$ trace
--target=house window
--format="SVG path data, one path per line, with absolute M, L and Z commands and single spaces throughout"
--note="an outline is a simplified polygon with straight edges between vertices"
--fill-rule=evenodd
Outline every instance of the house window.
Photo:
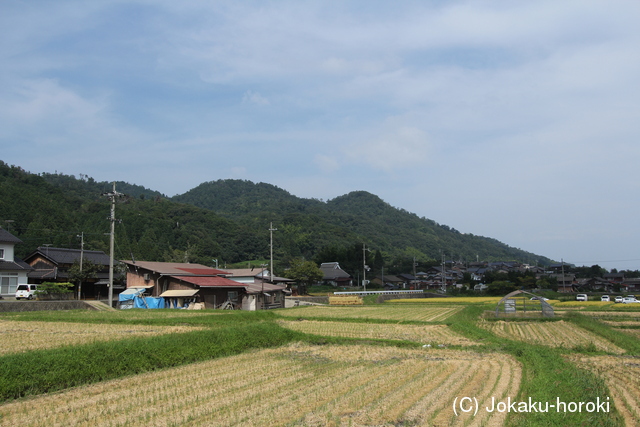
M 228 294 L 228 299 L 233 302 L 237 302 L 238 298 L 238 292 L 236 291 L 229 291 Z
M 15 294 L 18 284 L 18 280 L 17 273 L 7 273 L 9 274 L 0 277 L 0 294 L 10 295 Z
M 4 259 L 4 249 L 1 249 L 0 247 L 0 259 Z

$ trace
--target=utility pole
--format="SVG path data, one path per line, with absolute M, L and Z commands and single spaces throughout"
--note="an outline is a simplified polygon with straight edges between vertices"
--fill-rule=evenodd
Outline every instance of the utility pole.
M 445 293 L 446 291 L 446 264 L 444 250 L 442 253 L 442 289 Z
M 108 193 L 103 193 L 103 197 L 104 196 L 108 197 L 111 202 L 110 217 L 108 218 L 111 222 L 110 233 L 110 255 L 109 274 L 109 278 L 108 305 L 112 308 L 113 301 L 113 297 L 114 255 L 114 245 L 115 223 L 116 222 L 115 215 L 115 199 L 124 195 L 116 191 L 116 184 L 117 183 L 113 182 L 113 188 L 112 192 Z
M 363 279 L 362 283 L 363 285 L 363 289 L 366 293 L 366 283 L 367 285 L 366 278 L 366 269 L 367 271 L 368 267 L 366 264 L 366 251 L 370 251 L 370 249 L 366 248 L 365 244 L 363 242 Z
M 273 231 L 277 231 L 277 229 L 273 228 L 273 224 L 271 221 L 269 230 L 270 232 L 270 281 L 272 284 L 274 279 L 273 270 Z
M 83 269 L 83 257 L 84 243 L 83 232 L 80 233 L 82 234 L 76 237 L 80 237 L 81 241 L 81 247 L 80 258 L 79 267 L 80 273 L 82 273 Z M 82 279 L 80 279 L 78 285 L 78 300 L 82 299 L 81 298 L 81 293 Z M 79 275 L 81 275 L 82 278 L 82 274 Z

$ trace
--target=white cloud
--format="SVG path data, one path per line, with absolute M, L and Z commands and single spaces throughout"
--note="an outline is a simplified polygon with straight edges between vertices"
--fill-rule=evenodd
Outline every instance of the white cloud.
M 366 140 L 362 140 L 350 146 L 345 149 L 348 158 L 357 163 L 364 163 L 375 169 L 387 172 L 401 170 L 423 164 L 428 158 L 430 144 L 426 135 L 423 131 L 414 127 L 400 126 L 395 128 L 384 130 L 383 134 Z
M 128 1 L 62 2 L 4 2 L 0 8 L 0 142 L 5 160 L 39 172 L 55 162 L 57 170 L 114 178 L 113 173 L 128 174 L 127 180 L 161 186 L 160 192 L 185 191 L 204 181 L 228 176 L 258 181 L 286 183 L 310 196 L 333 197 L 354 189 L 368 189 L 391 203 L 467 232 L 517 240 L 518 246 L 550 252 L 560 241 L 547 245 L 537 236 L 563 236 L 564 242 L 586 236 L 579 248 L 597 247 L 603 235 L 639 237 L 629 216 L 591 207 L 591 203 L 637 213 L 635 165 L 640 157 L 638 120 L 640 88 L 636 81 L 640 66 L 638 17 L 640 2 L 584 0 L 521 2 L 490 1 L 422 2 L 274 2 Z M 228 166 L 227 160 L 266 152 L 276 153 L 267 164 Z M 191 173 L 174 176 L 158 172 L 176 162 Z M 15 142 L 44 149 L 20 153 Z M 439 203 L 419 203 L 420 199 L 431 200 L 435 190 Z
M 338 170 L 340 166 L 338 161 L 336 157 L 328 155 L 320 154 L 316 154 L 314 158 L 314 162 L 319 168 L 323 172 L 334 172 Z
M 243 96 L 242 102 L 246 104 L 252 104 L 264 106 L 270 104 L 269 100 L 261 95 L 260 93 L 254 92 L 250 90 L 247 90 Z

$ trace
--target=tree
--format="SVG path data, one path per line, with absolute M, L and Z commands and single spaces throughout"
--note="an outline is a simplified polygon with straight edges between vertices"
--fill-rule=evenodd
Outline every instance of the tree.
M 89 260 L 83 260 L 82 270 L 80 268 L 79 259 L 74 261 L 73 265 L 69 269 L 69 281 L 78 283 L 78 300 L 81 296 L 82 283 L 87 281 L 90 279 L 95 279 L 98 273 L 102 268 Z
M 293 260 L 291 266 L 286 274 L 290 279 L 295 280 L 298 285 L 298 293 L 302 295 L 307 294 L 307 287 L 316 283 L 322 279 L 324 275 L 315 262 L 311 261 L 308 261 L 298 258 Z

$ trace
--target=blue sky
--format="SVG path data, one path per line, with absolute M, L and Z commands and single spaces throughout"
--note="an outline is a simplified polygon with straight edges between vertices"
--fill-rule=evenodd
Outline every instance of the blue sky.
M 30 171 L 88 175 L 99 181 L 124 180 L 171 195 L 183 193 L 203 182 L 230 177 L 274 184 L 300 197 L 328 200 L 357 189 L 372 192 L 390 204 L 466 232 L 491 237 L 515 247 L 567 262 L 621 269 L 640 269 L 640 179 L 637 171 L 640 158 L 640 27 L 640 3 L 633 1 L 294 1 L 6 1 L 0 4 L 0 159 Z

